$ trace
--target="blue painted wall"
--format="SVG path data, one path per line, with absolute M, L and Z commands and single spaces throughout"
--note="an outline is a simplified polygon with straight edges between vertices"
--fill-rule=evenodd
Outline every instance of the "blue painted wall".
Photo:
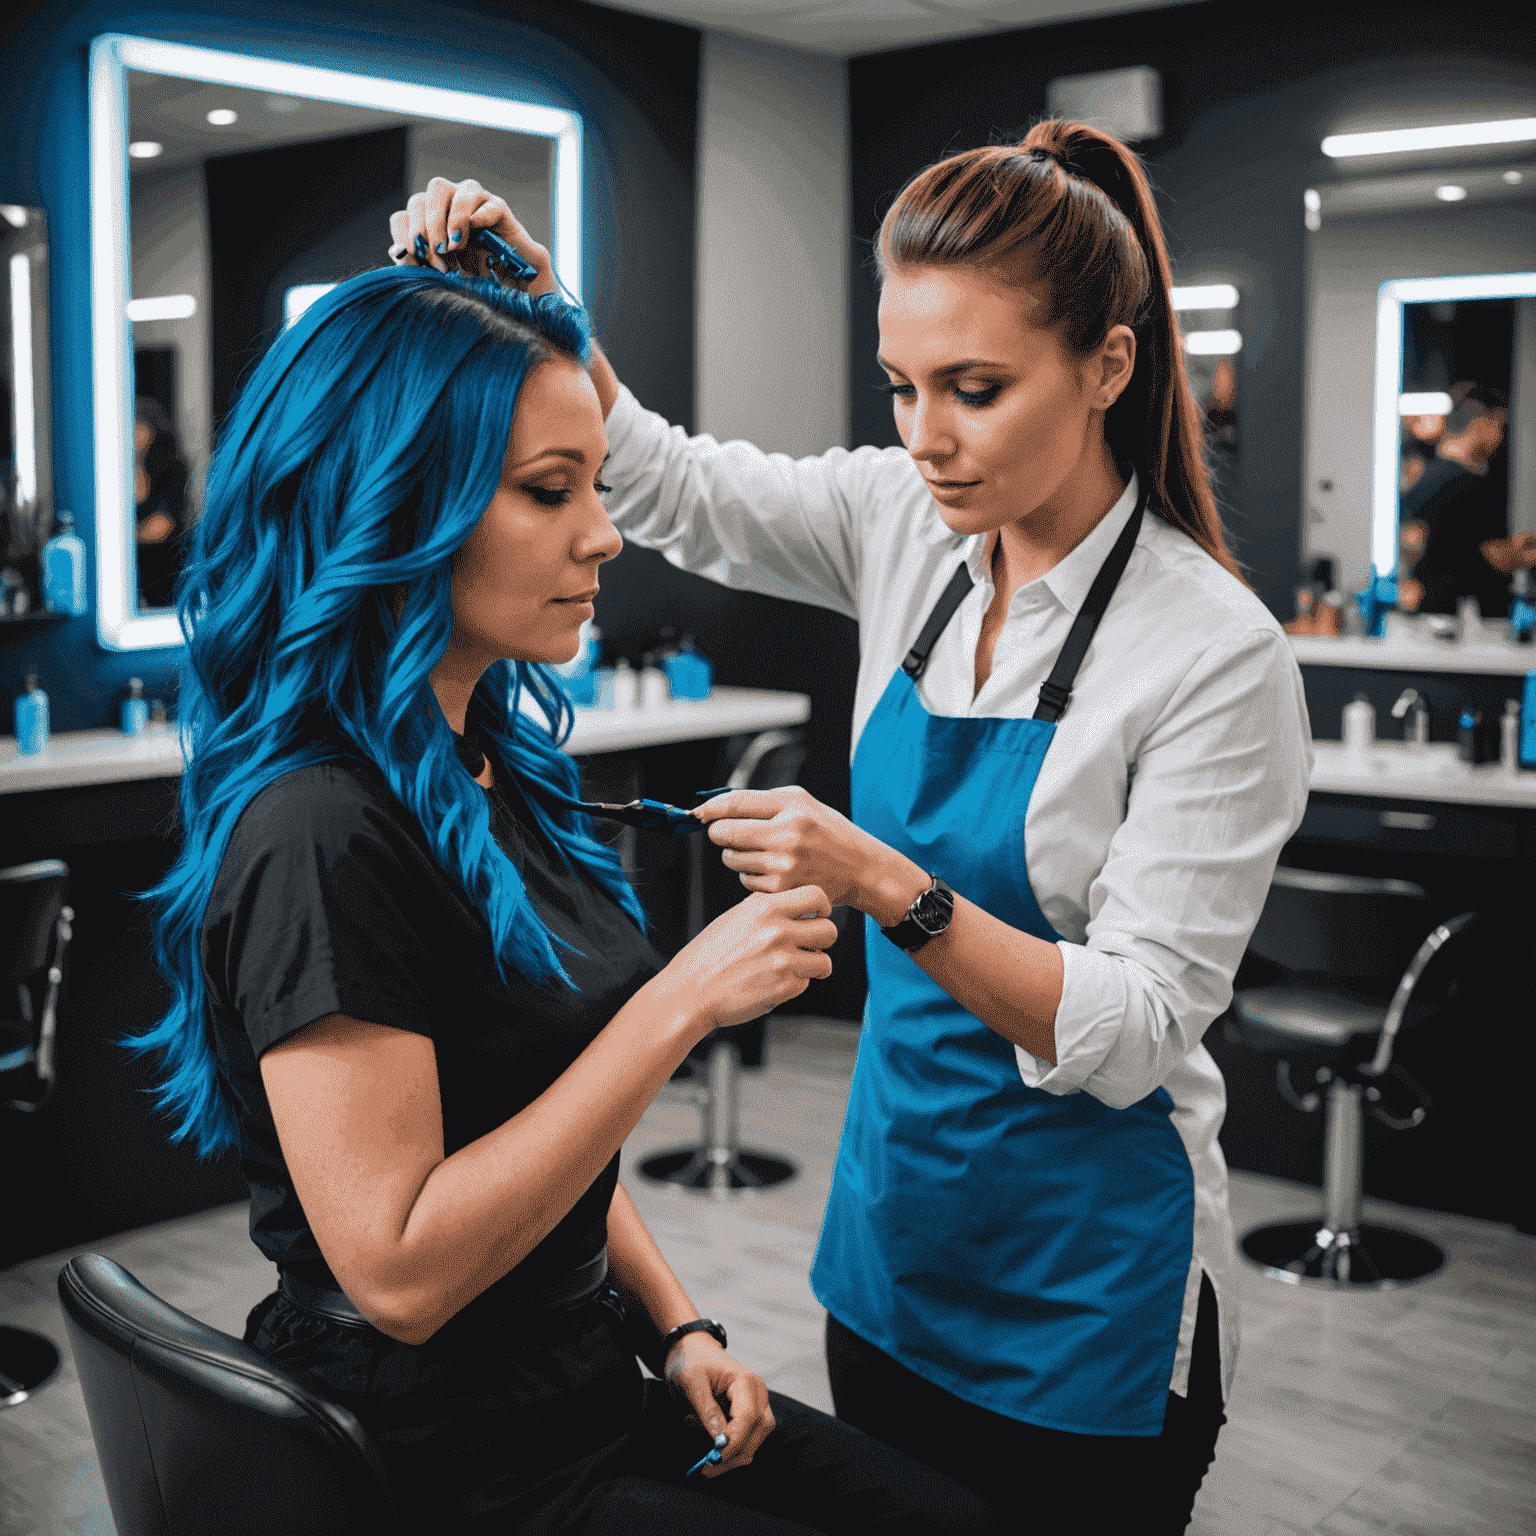
M 432 0 L 322 0 L 318 3 L 146 3 L 142 0 L 90 0 L 44 6 L 0 51 L 0 201 L 44 208 L 50 220 L 51 310 L 56 507 L 74 510 L 77 529 L 94 553 L 95 523 L 88 274 L 87 53 L 92 38 L 112 31 L 555 105 L 578 111 L 585 121 L 586 297 L 614 363 L 648 403 L 685 425 L 692 421 L 694 168 L 699 32 L 593 6 L 540 0 L 497 5 Z M 112 653 L 98 646 L 94 612 L 0 638 L 0 730 L 11 730 L 11 705 L 26 670 L 37 670 L 50 697 L 55 731 L 112 725 L 129 676 L 143 677 L 148 696 L 174 697 L 177 649 Z M 380 229 L 381 260 L 389 232 Z

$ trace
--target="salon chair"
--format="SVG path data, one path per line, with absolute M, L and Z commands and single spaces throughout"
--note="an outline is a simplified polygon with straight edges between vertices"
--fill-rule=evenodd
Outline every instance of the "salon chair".
M 765 1052 L 766 1017 L 710 1032 L 684 1063 L 691 1073 L 682 1090 L 702 1111 L 701 1143 L 647 1157 L 640 1164 L 642 1174 L 655 1181 L 672 1183 L 724 1197 L 732 1191 L 768 1187 L 793 1177 L 797 1169 L 792 1162 L 760 1151 L 744 1150 L 739 1145 L 739 1076 L 744 1060 L 760 1066 Z M 726 782 L 729 788 L 763 790 L 792 786 L 806 755 L 803 732 L 796 730 L 769 730 L 748 741 Z M 689 835 L 687 937 L 691 940 L 705 925 L 704 859 L 713 846 L 701 831 Z M 692 1076 L 702 1067 L 702 1086 Z
M 1312 1114 L 1324 1107 L 1323 1213 L 1309 1220 L 1264 1225 L 1250 1230 L 1240 1239 L 1244 1253 L 1270 1276 L 1294 1283 L 1308 1279 L 1353 1288 L 1388 1287 L 1434 1274 L 1445 1261 L 1441 1248 L 1417 1234 L 1360 1220 L 1364 1162 L 1363 1117 L 1366 1112 L 1394 1131 L 1409 1131 L 1424 1121 L 1432 1100 L 1392 1058 L 1400 1030 L 1440 1015 L 1455 986 L 1441 988 L 1438 1002 L 1419 991 L 1426 969 L 1448 941 L 1476 919 L 1473 911 L 1432 924 L 1426 891 L 1407 881 L 1307 871 L 1278 867 L 1248 952 L 1279 973 L 1273 984 L 1237 990 L 1225 1026 L 1228 1037 L 1276 1059 L 1277 1090 L 1296 1109 Z
M 0 1113 L 36 1114 L 52 1099 L 56 1085 L 54 1046 L 57 1004 L 73 914 L 66 902 L 70 871 L 61 860 L 45 860 L 0 869 Z M 59 1351 L 52 1341 L 37 1332 L 0 1325 L 0 1408 L 17 1407 L 53 1379 L 60 1366 Z
M 123 1267 L 99 1254 L 72 1257 L 59 1272 L 58 1290 L 117 1536 L 403 1536 L 404 1525 L 394 1502 L 378 1447 L 354 1414 L 336 1401 L 310 1372 L 276 1363 L 254 1348 L 179 1311 L 146 1289 Z

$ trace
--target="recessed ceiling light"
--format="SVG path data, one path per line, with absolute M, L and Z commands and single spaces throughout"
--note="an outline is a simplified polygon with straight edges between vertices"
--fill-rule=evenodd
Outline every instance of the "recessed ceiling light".
M 1235 330 L 1192 331 L 1183 337 L 1186 352 L 1192 355 L 1203 355 L 1226 356 L 1234 354 L 1241 350 L 1242 340 L 1240 333 Z
M 301 109 L 302 103 L 298 98 L 281 95 L 269 95 L 265 101 L 266 107 L 272 112 L 282 114 L 289 114 L 297 112 Z
M 1425 150 L 1473 145 L 1514 142 L 1536 138 L 1536 118 L 1519 119 L 1334 135 L 1324 138 L 1321 144 L 1322 152 L 1331 157 L 1340 157 Z
M 1223 283 L 1196 286 L 1174 287 L 1170 290 L 1172 306 L 1176 311 L 1231 309 L 1239 303 L 1239 292 L 1234 285 Z
M 1437 186 L 1435 193 L 1437 199 L 1447 202 L 1457 202 L 1466 198 L 1467 192 L 1464 187 L 1452 184 Z
M 153 141 L 136 141 L 129 144 L 127 152 L 130 158 L 139 159 L 151 159 L 163 154 L 163 144 Z
M 231 109 L 224 108 L 211 110 L 207 114 L 207 121 L 213 126 L 228 126 L 234 124 L 238 119 L 238 113 Z
M 0 205 L 0 214 L 8 223 L 17 228 L 24 228 L 27 222 L 27 210 L 23 207 L 12 205 Z
M 1523 176 L 1521 172 L 1516 170 L 1510 170 L 1503 173 L 1502 179 L 1505 183 L 1513 185 L 1519 184 L 1523 181 Z

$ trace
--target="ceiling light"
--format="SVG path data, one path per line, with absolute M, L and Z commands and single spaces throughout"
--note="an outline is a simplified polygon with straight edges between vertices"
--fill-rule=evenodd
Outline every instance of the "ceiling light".
M 132 322 L 182 319 L 189 318 L 197 312 L 196 300 L 192 295 L 181 294 L 167 296 L 129 300 L 126 305 L 127 318 Z
M 154 159 L 163 153 L 163 145 L 155 141 L 137 141 L 129 143 L 127 153 L 131 159 Z
M 1446 202 L 1458 202 L 1467 198 L 1467 192 L 1464 187 L 1453 184 L 1447 184 L 1436 187 L 1435 196 L 1440 200 Z
M 1399 415 L 1402 417 L 1447 415 L 1450 411 L 1453 403 L 1449 394 L 1444 392 L 1422 392 L 1418 393 L 1404 393 L 1399 396 Z
M 238 115 L 233 109 L 223 108 L 211 110 L 207 114 L 207 120 L 211 125 L 223 127 L 234 124 L 238 119 Z
M 0 214 L 8 223 L 17 228 L 24 228 L 27 222 L 27 209 L 14 205 L 0 205 Z
M 1176 311 L 1191 310 L 1213 310 L 1236 308 L 1239 298 L 1237 287 L 1226 283 L 1176 287 L 1170 290 L 1172 306 Z
M 1192 355 L 1228 356 L 1241 350 L 1242 340 L 1240 333 L 1235 330 L 1192 331 L 1183 337 L 1186 351 Z
M 1506 183 L 1512 185 L 1516 185 L 1521 183 L 1523 179 L 1522 173 L 1517 170 L 1510 170 L 1503 173 L 1502 180 Z
M 1536 138 L 1536 117 L 1486 122 L 1333 135 L 1323 138 L 1321 151 L 1332 158 L 1522 141 Z

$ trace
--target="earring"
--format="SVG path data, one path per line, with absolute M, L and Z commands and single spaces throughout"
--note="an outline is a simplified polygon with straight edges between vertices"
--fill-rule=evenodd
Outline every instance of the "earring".
M 1107 398 L 1106 405 L 1113 405 L 1117 397 L 1115 394 L 1110 394 Z

